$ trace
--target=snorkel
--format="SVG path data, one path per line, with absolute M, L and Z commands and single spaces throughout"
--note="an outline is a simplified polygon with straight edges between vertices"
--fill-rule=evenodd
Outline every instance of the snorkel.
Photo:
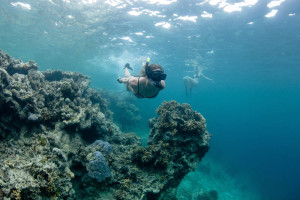
M 148 57 L 146 62 L 146 66 L 149 65 L 150 61 L 150 58 Z

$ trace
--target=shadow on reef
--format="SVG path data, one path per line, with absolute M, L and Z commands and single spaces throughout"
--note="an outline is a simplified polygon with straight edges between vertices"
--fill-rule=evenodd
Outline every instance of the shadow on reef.
M 197 164 L 208 150 L 210 135 L 206 130 L 206 122 L 202 115 L 191 109 L 190 105 L 186 104 L 181 105 L 174 101 L 164 102 L 156 111 L 158 116 L 149 120 L 150 130 L 147 147 L 142 147 L 140 140 L 134 133 L 123 133 L 113 121 L 112 112 L 108 109 L 107 102 L 101 93 L 89 88 L 89 77 L 73 72 L 52 71 L 40 72 L 36 64 L 32 61 L 24 63 L 20 60 L 15 60 L 0 50 L 0 187 L 0 198 L 31 200 L 29 199 L 103 199 L 135 200 L 146 199 L 176 199 L 176 189 L 184 176 L 190 171 L 195 169 Z

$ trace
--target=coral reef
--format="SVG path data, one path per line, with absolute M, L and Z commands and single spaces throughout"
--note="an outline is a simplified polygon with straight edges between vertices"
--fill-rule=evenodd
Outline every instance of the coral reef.
M 159 183 L 163 183 L 163 187 L 158 187 L 156 191 L 149 192 L 149 195 L 158 196 L 162 195 L 163 196 L 170 195 L 165 198 L 172 198 L 176 193 L 176 189 L 182 179 L 189 171 L 194 170 L 201 159 L 208 150 L 208 143 L 211 135 L 206 130 L 206 122 L 203 116 L 195 111 L 192 110 L 189 104 L 183 104 L 181 105 L 175 101 L 171 101 L 169 102 L 163 102 L 161 106 L 156 110 L 158 117 L 149 120 L 150 132 L 148 140 L 148 146 L 145 148 L 139 148 L 135 150 L 134 159 L 142 168 L 154 168 L 156 173 L 150 172 L 162 177 Z
M 113 114 L 108 108 L 108 103 L 101 93 L 89 87 L 89 77 L 73 72 L 52 71 L 40 72 L 36 63 L 32 61 L 25 63 L 14 59 L 0 50 L 0 197 L 11 199 L 117 199 L 129 200 L 152 199 L 175 199 L 176 189 L 185 174 L 194 169 L 198 163 L 207 151 L 210 135 L 206 130 L 205 119 L 187 104 L 181 105 L 174 101 L 164 102 L 157 110 L 158 117 L 149 120 L 150 133 L 147 147 L 142 147 L 140 140 L 134 133 L 122 133 L 113 120 Z
M 111 145 L 107 142 L 105 142 L 101 140 L 96 140 L 95 142 L 90 145 L 89 146 L 88 148 L 92 150 L 90 151 L 101 151 L 105 153 L 105 154 L 109 154 L 112 153 L 113 150 Z
M 88 159 L 87 159 L 89 162 L 87 166 L 88 175 L 92 178 L 98 179 L 96 180 L 99 182 L 101 182 L 106 178 L 110 177 L 110 170 L 102 153 L 98 151 L 96 151 L 88 155 Z
M 136 100 L 134 96 L 130 95 L 129 93 L 125 91 L 122 92 L 110 91 L 102 89 L 101 88 L 100 92 L 102 96 L 108 100 L 108 107 L 113 113 L 114 122 L 119 126 L 122 131 L 131 131 L 140 123 L 141 119 L 141 117 L 139 113 L 139 109 L 135 106 L 133 102 Z

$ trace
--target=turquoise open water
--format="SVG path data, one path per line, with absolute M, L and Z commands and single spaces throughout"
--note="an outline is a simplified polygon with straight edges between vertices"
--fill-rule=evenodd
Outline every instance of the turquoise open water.
M 147 120 L 155 115 L 155 109 L 165 100 L 175 100 L 181 103 L 189 103 L 207 119 L 208 130 L 213 134 L 209 151 L 203 162 L 211 162 L 211 170 L 218 170 L 219 175 L 209 176 L 203 172 L 201 167 L 181 185 L 187 191 L 196 190 L 192 186 L 199 184 L 210 189 L 217 188 L 224 199 L 247 199 L 300 200 L 300 105 L 300 3 L 296 0 L 169 0 L 0 0 L 0 49 L 24 61 L 33 60 L 37 62 L 41 70 L 53 69 L 77 71 L 91 76 L 91 86 L 116 91 L 124 91 L 124 86 L 117 83 L 116 79 L 123 75 L 122 68 L 128 61 L 134 69 L 133 73 L 137 73 L 148 56 L 152 63 L 160 63 L 167 73 L 166 88 L 154 99 L 138 99 L 134 102 L 139 108 L 143 118 L 134 130 L 146 140 L 147 136 Z M 212 81 L 202 78 L 192 91 L 192 95 L 186 96 L 182 78 L 186 76 L 193 76 L 193 66 L 200 66 L 204 75 L 214 80 Z M 239 192 L 231 191 L 212 179 L 227 180 L 231 188 L 240 188 Z M 255 191 L 256 195 L 251 195 L 249 191 Z M 242 192 L 245 197 L 239 196 Z M 190 198 L 183 195 L 181 198 Z

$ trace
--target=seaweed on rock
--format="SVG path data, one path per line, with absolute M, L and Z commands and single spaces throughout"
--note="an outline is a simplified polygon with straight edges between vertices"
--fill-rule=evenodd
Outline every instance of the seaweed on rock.
M 157 110 L 158 117 L 149 120 L 150 129 L 149 144 L 146 148 L 142 147 L 140 140 L 134 133 L 122 133 L 113 120 L 113 113 L 108 109 L 107 102 L 101 93 L 89 87 L 89 77 L 73 72 L 51 71 L 42 72 L 38 71 L 37 64 L 31 61 L 27 63 L 14 59 L 0 50 L 0 197 L 15 199 L 122 199 L 126 200 L 155 199 L 175 199 L 176 188 L 185 174 L 194 169 L 196 165 L 208 150 L 209 134 L 206 130 L 205 120 L 202 115 L 192 110 L 188 104 L 181 105 L 174 101 L 164 102 Z

